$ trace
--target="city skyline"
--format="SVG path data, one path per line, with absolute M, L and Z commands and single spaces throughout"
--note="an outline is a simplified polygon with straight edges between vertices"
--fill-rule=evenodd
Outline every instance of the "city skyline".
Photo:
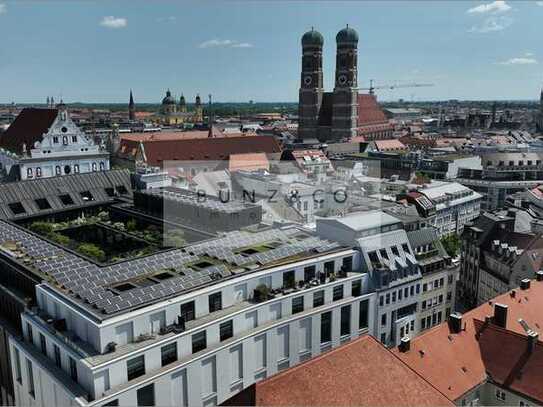
M 291 2 L 287 3 L 213 2 L 158 2 L 152 6 L 140 1 L 137 7 L 127 8 L 126 3 L 84 2 L 73 4 L 0 1 L 0 35 L 11 40 L 0 47 L 0 86 L 3 90 L 0 103 L 43 103 L 47 96 L 61 97 L 67 102 L 122 103 L 128 100 L 128 91 L 133 88 L 136 103 L 159 103 L 168 87 L 178 98 L 182 92 L 190 103 L 198 93 L 206 100 L 208 92 L 219 102 L 295 102 L 298 98 L 301 35 L 313 26 L 324 35 L 324 88 L 331 91 L 335 66 L 335 34 L 348 23 L 360 33 L 358 85 L 367 87 L 371 78 L 378 84 L 419 82 L 436 84 L 428 88 L 385 90 L 377 93 L 381 101 L 403 99 L 411 100 L 536 100 L 543 81 L 537 44 L 537 21 L 543 14 L 543 2 L 470 2 L 413 3 L 391 2 Z M 38 21 L 47 9 L 48 19 Z

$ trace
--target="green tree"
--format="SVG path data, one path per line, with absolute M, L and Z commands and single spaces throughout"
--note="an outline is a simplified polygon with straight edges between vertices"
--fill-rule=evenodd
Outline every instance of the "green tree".
M 461 242 L 459 236 L 455 233 L 449 235 L 444 237 L 441 239 L 441 243 L 442 243 L 444 248 L 449 256 L 454 257 L 458 255 L 460 250 Z
M 38 234 L 46 236 L 54 231 L 53 226 L 51 223 L 43 221 L 34 221 L 29 227 L 32 231 Z
M 97 246 L 91 243 L 84 243 L 80 245 L 79 245 L 77 249 L 77 251 L 86 256 L 94 259 L 101 262 L 105 260 L 106 258 L 105 252 Z

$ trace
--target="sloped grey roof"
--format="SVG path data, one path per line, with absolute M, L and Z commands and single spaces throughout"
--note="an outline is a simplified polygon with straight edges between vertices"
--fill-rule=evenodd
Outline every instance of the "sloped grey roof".
M 131 197 L 132 193 L 129 170 L 112 170 L 106 171 L 68 175 L 57 177 L 43 178 L 10 183 L 0 184 L 0 219 L 21 219 L 29 216 L 45 214 L 85 206 L 95 205 L 101 203 L 112 202 L 115 198 L 106 193 L 106 188 L 113 188 L 113 192 L 118 186 L 123 186 L 126 191 L 125 197 Z M 15 214 L 9 205 L 14 203 L 20 203 L 24 209 L 24 213 Z M 41 210 L 35 201 L 39 199 L 46 199 L 50 208 Z M 59 197 L 63 195 L 69 195 L 74 204 L 65 205 Z M 93 200 L 84 200 L 80 194 L 87 191 L 92 194 Z
M 423 228 L 413 231 L 407 232 L 408 239 L 412 247 L 414 248 L 436 242 L 439 238 L 436 231 L 434 227 L 427 227 Z

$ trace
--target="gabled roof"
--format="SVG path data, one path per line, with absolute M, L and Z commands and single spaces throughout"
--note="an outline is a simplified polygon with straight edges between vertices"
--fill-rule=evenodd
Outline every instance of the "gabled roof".
M 25 143 L 27 149 L 31 149 L 36 141 L 41 141 L 43 134 L 47 133 L 59 113 L 57 109 L 33 108 L 24 108 L 6 131 L 0 137 L 0 147 L 18 154 L 22 154 L 23 146 Z
M 273 136 L 242 136 L 240 137 L 221 137 L 169 140 L 144 140 L 140 142 L 127 139 L 123 139 L 121 143 L 121 153 L 124 151 L 133 156 L 138 147 L 139 142 L 143 145 L 148 164 L 154 166 L 160 166 L 164 161 L 219 160 L 227 160 L 231 154 L 261 153 L 272 154 L 281 152 L 281 148 L 276 140 Z
M 0 184 L 0 219 L 17 219 L 35 215 L 41 215 L 86 206 L 92 206 L 102 203 L 114 202 L 115 197 L 109 195 L 105 188 L 110 188 L 109 192 L 115 194 L 117 188 L 122 186 L 126 197 L 132 197 L 130 174 L 128 170 L 112 170 L 106 171 L 67 175 L 60 177 L 41 178 L 10 183 Z M 10 204 L 20 203 L 25 210 L 21 213 L 14 213 L 10 207 Z M 40 209 L 36 200 L 46 200 L 50 208 Z M 80 193 L 87 191 L 91 193 L 93 200 L 84 200 Z M 61 197 L 66 195 L 70 197 L 72 203 L 67 204 L 63 203 Z
M 287 406 L 443 406 L 453 405 L 450 401 L 405 365 L 388 350 L 371 336 L 365 335 L 351 342 L 262 381 L 257 383 L 225 403 L 225 405 Z
M 509 306 L 506 327 L 509 333 L 526 337 L 526 333 L 518 319 L 522 319 L 531 329 L 538 330 L 543 326 L 543 282 L 531 280 L 531 288 L 524 290 L 517 289 L 514 296 L 509 292 L 464 314 L 462 318 L 462 330 L 458 333 L 452 333 L 447 323 L 443 323 L 411 340 L 410 350 L 406 352 L 394 351 L 405 363 L 452 401 L 460 399 L 463 395 L 488 379 L 487 371 L 492 377 L 492 370 L 497 378 L 504 377 L 503 371 L 513 372 L 512 359 L 516 358 L 520 363 L 522 354 L 518 354 L 519 344 L 508 345 L 499 351 L 503 340 L 494 336 L 478 336 L 480 321 L 484 321 L 486 316 L 494 314 L 494 304 L 498 303 Z M 540 364 L 539 369 L 531 379 L 527 375 L 528 371 L 524 371 L 526 383 L 543 383 L 543 370 Z M 529 397 L 543 401 L 543 389 L 533 393 L 531 385 L 526 385 L 522 391 Z M 504 382 L 506 387 L 511 386 L 514 381 Z M 541 363 L 539 354 L 534 362 Z M 506 352 L 514 352 L 506 357 Z M 502 345 L 506 345 L 505 338 Z

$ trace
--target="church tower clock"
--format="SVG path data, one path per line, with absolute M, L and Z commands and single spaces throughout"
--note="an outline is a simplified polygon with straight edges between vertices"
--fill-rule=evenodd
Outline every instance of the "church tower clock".
M 302 139 L 307 138 L 313 138 L 317 137 L 319 111 L 322 102 L 323 92 L 323 81 L 322 60 L 323 38 L 321 34 L 312 28 L 302 36 L 302 58 L 301 83 L 299 93 L 299 119 L 298 138 Z
M 332 139 L 338 140 L 351 137 L 356 136 L 358 123 L 357 58 L 358 35 L 355 30 L 348 26 L 337 33 L 336 40 L 337 46 L 335 84 L 333 95 L 332 134 Z

